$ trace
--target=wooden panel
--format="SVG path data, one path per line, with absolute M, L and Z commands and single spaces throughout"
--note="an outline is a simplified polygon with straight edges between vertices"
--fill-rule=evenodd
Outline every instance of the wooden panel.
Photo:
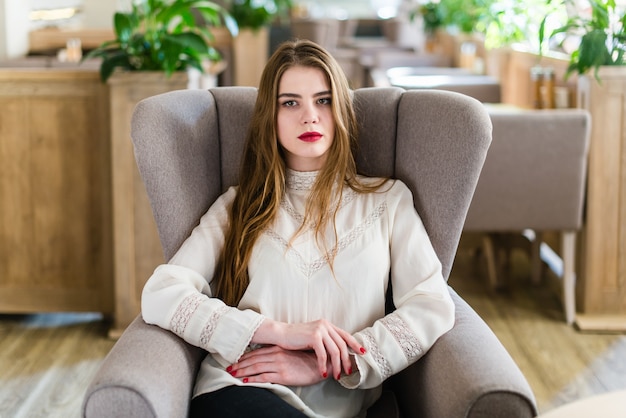
M 84 29 L 56 28 L 45 28 L 29 32 L 29 50 L 32 52 L 55 50 L 66 47 L 66 44 L 69 39 L 76 38 L 80 39 L 83 48 L 88 50 L 96 48 L 104 42 L 115 38 L 113 29 Z
M 573 74 L 565 82 L 564 75 L 568 65 L 568 57 L 559 55 L 539 57 L 537 54 L 508 48 L 489 51 L 487 59 L 487 70 L 489 74 L 498 78 L 501 83 L 502 102 L 525 108 L 533 108 L 533 89 L 531 84 L 530 69 L 536 65 L 553 68 L 555 72 L 556 86 L 568 88 L 570 107 L 575 107 L 575 96 L 577 76 Z
M 589 158 L 589 169 L 587 191 L 587 209 L 584 239 L 584 277 L 583 308 L 586 315 L 621 315 L 626 322 L 626 149 L 626 69 L 618 67 L 603 67 L 600 72 L 601 84 L 592 77 L 580 77 L 578 102 L 580 107 L 590 110 L 592 117 L 592 128 Z
M 20 312 L 37 311 L 89 311 L 112 312 L 112 278 L 110 186 L 110 163 L 107 88 L 99 82 L 97 72 L 36 70 L 24 71 L 2 70 L 0 76 L 0 311 Z
M 258 87 L 260 81 L 261 75 L 267 61 L 269 45 L 269 34 L 267 28 L 263 28 L 255 31 L 248 29 L 240 30 L 238 36 L 233 39 L 233 56 L 234 84 L 240 86 L 249 86 Z

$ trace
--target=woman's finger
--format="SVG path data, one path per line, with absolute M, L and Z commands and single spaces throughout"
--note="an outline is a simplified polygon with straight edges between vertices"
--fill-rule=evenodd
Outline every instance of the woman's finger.
M 362 346 L 351 334 L 344 330 L 340 328 L 336 328 L 337 331 L 348 346 L 356 353 L 360 354 L 364 354 L 365 350 Z
M 322 340 L 318 340 L 312 347 L 316 355 L 318 367 L 320 374 L 323 378 L 328 378 L 328 373 L 327 366 L 328 356 L 327 352 Z
M 341 373 L 342 367 L 342 359 L 344 355 L 347 355 L 348 351 L 347 345 L 346 345 L 344 340 L 335 332 L 331 332 L 325 342 L 325 345 L 332 365 L 332 369 L 335 375 L 334 378 L 338 380 Z

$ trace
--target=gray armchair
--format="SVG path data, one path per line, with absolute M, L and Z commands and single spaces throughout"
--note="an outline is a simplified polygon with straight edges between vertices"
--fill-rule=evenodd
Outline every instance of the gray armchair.
M 406 91 L 396 88 L 372 88 L 355 90 L 354 97 L 361 125 L 360 146 L 357 159 L 360 173 L 400 178 L 412 189 L 416 205 L 443 265 L 444 278 L 449 276 L 466 215 L 491 139 L 491 124 L 488 114 L 479 102 L 466 96 L 444 91 Z M 165 257 L 171 257 L 216 197 L 236 181 L 244 135 L 256 95 L 255 88 L 220 87 L 209 91 L 190 90 L 171 92 L 142 101 L 135 110 L 132 133 L 138 165 L 151 201 Z M 368 416 L 440 418 L 483 417 L 495 418 L 532 417 L 536 415 L 536 405 L 531 389 L 517 366 L 490 329 L 454 291 L 449 289 L 456 304 L 456 324 L 420 361 L 388 380 L 383 398 L 368 412 Z M 145 324 L 139 316 L 124 333 L 105 360 L 87 391 L 83 406 L 83 416 L 91 417 L 186 417 L 194 379 L 204 353 L 167 331 Z

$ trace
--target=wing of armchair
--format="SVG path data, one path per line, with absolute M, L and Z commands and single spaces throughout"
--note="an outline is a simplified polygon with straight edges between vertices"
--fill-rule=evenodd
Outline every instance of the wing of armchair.
M 357 161 L 361 173 L 400 178 L 412 189 L 416 206 L 443 265 L 444 278 L 449 276 L 466 214 L 491 138 L 491 122 L 480 102 L 459 94 L 442 91 L 409 91 L 393 88 L 369 88 L 355 91 L 354 96 L 361 126 L 360 146 Z M 224 189 L 235 182 L 246 120 L 250 116 L 256 93 L 254 88 L 220 87 L 209 91 L 178 91 L 143 100 L 135 110 L 132 133 L 137 161 L 150 198 L 166 258 L 171 257 L 211 203 Z M 476 313 L 451 289 L 457 308 L 455 326 L 417 363 L 390 379 L 387 386 L 396 395 L 386 399 L 381 407 L 372 408 L 368 416 L 384 416 L 421 417 L 444 418 L 469 417 L 532 417 L 536 415 L 535 400 L 526 380 L 503 346 Z M 82 414 L 87 417 L 181 417 L 186 415 L 195 376 L 204 353 L 168 332 L 145 324 L 139 316 L 125 332 L 107 357 L 87 391 Z

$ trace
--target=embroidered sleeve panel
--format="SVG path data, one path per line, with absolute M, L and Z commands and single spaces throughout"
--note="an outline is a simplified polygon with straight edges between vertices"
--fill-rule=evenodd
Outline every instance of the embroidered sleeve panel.
M 206 296 L 199 294 L 192 294 L 184 299 L 177 308 L 171 320 L 171 331 L 183 339 L 184 337 L 185 330 L 191 318 L 200 304 L 205 298 Z
M 417 360 L 423 352 L 423 350 L 418 340 L 406 323 L 400 316 L 395 313 L 392 313 L 381 319 L 382 323 L 393 336 L 400 346 L 407 360 L 410 364 Z
M 218 322 L 221 317 L 229 311 L 230 307 L 228 306 L 222 306 L 214 311 L 210 316 L 206 324 L 202 330 L 200 337 L 200 346 L 205 349 L 209 351 L 209 342 L 214 333 Z
M 378 367 L 382 380 L 385 380 L 392 375 L 392 370 L 390 365 L 385 357 L 381 351 L 375 339 L 369 330 L 365 330 L 362 335 L 364 340 L 365 349 L 370 353 L 372 357 L 375 361 Z

